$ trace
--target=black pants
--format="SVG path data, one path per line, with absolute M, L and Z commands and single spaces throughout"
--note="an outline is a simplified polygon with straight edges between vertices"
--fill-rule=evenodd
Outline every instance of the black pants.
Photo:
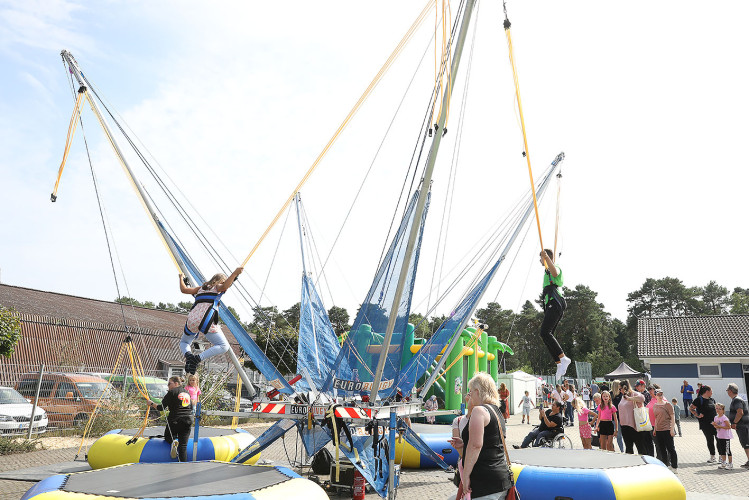
M 730 439 L 725 439 L 717 438 L 717 442 L 718 454 L 722 456 L 732 456 L 730 448 Z
M 632 427 L 625 425 L 621 426 L 621 432 L 622 436 L 625 446 L 625 453 L 630 454 L 634 454 L 634 446 L 638 440 L 638 432 Z M 638 452 L 640 452 L 638 445 Z
M 554 335 L 557 326 L 563 315 L 563 310 L 561 306 L 556 300 L 550 299 L 544 309 L 544 318 L 541 327 L 541 337 L 553 359 L 555 363 L 559 361 L 560 357 L 564 352 Z
M 192 417 L 178 417 L 172 420 L 169 420 L 165 428 L 164 437 L 165 441 L 170 444 L 173 442 L 175 435 L 178 441 L 178 458 L 180 462 L 187 462 L 187 445 L 192 425 Z
M 666 464 L 670 464 L 672 468 L 677 468 L 678 462 L 677 454 L 674 445 L 674 439 L 669 430 L 664 431 L 656 431 L 655 439 L 659 455 L 663 456 L 660 460 Z
M 639 454 L 644 455 L 654 456 L 655 452 L 653 440 L 652 431 L 643 431 L 638 433 L 638 440 L 636 444 L 637 448 Z
M 710 427 L 703 428 L 701 429 L 706 439 L 708 449 L 711 456 L 715 456 L 716 453 L 715 442 L 717 438 L 717 431 L 714 427 L 710 426 Z

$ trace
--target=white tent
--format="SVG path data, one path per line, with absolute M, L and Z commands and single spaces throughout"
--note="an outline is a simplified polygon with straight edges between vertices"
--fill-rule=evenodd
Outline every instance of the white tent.
M 521 412 L 521 408 L 518 408 L 525 391 L 528 391 L 532 401 L 536 401 L 537 388 L 540 383 L 538 377 L 519 370 L 511 373 L 499 374 L 497 380 L 498 385 L 503 382 L 508 387 L 510 394 L 508 401 L 509 409 L 511 415 Z

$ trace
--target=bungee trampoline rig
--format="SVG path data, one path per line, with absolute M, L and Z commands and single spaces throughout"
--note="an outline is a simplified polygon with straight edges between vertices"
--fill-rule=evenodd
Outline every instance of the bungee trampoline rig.
M 306 264 L 300 190 L 345 127 L 418 28 L 439 4 L 430 0 L 280 210 L 240 266 L 244 267 L 285 211 L 295 202 L 301 243 L 303 268 L 296 377 L 290 383 L 222 301 L 218 302 L 220 317 L 273 390 L 254 396 L 252 412 L 209 411 L 213 415 L 262 418 L 275 423 L 235 455 L 225 467 L 233 467 L 231 474 L 251 470 L 237 467 L 249 461 L 292 429 L 296 429 L 309 458 L 333 442 L 337 465 L 343 453 L 381 497 L 394 498 L 398 485 L 395 448 L 397 434 L 444 469 L 449 467 L 405 422 L 406 418 L 424 416 L 423 404 L 438 380 L 443 380 L 443 391 L 452 390 L 453 380 L 445 379 L 447 371 L 473 346 L 477 356 L 487 336 L 481 325 L 469 326 L 482 297 L 531 218 L 538 218 L 538 203 L 556 175 L 565 154 L 559 153 L 535 182 L 533 178 L 522 116 L 524 151 L 532 184 L 503 224 L 480 244 L 481 249 L 460 274 L 468 284 L 448 316 L 430 338 L 415 348 L 409 317 L 425 222 L 430 203 L 432 176 L 442 140 L 446 135 L 451 100 L 473 14 L 478 11 L 476 0 L 462 0 L 451 26 L 444 1 L 442 7 L 442 47 L 431 97 L 407 175 L 419 179 L 413 189 L 404 190 L 402 216 L 348 335 L 340 343 Z M 84 101 L 89 104 L 177 270 L 194 283 L 205 283 L 205 278 L 149 193 L 135 177 L 117 138 L 123 136 L 218 268 L 226 271 L 230 267 L 166 185 L 86 77 L 71 53 L 64 50 L 61 54 L 76 100 L 52 201 L 57 200 L 59 183 Z M 235 353 L 229 348 L 228 357 L 249 391 L 253 386 Z M 169 475 L 181 468 L 209 467 L 190 463 L 169 465 Z M 460 409 L 431 411 L 428 415 L 455 415 Z M 238 282 L 238 294 L 249 303 L 247 290 Z M 454 384 L 456 394 L 464 390 L 466 380 Z M 504 26 L 512 54 L 508 20 Z M 494 349 L 507 345 L 493 338 Z M 463 126 L 461 113 L 456 138 Z M 501 348 L 502 356 L 512 350 Z M 158 490 L 163 498 L 170 492 Z M 517 92 L 517 75 L 512 65 Z M 455 289 L 458 279 L 447 288 Z

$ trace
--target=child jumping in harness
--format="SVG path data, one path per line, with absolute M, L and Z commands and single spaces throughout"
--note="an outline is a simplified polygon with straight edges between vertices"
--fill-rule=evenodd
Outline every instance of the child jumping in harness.
M 183 334 L 179 346 L 185 357 L 185 373 L 195 374 L 199 363 L 211 357 L 224 353 L 229 349 L 229 345 L 218 323 L 219 319 L 219 305 L 221 297 L 231 286 L 244 269 L 240 267 L 235 270 L 228 278 L 222 273 L 215 274 L 211 279 L 199 287 L 188 287 L 185 283 L 185 276 L 180 273 L 180 292 L 195 296 L 195 301 L 188 315 Z M 190 345 L 196 339 L 199 333 L 203 333 L 212 346 L 199 355 L 192 354 Z
M 543 287 L 544 317 L 541 329 L 541 337 L 556 364 L 556 381 L 563 378 L 571 361 L 565 354 L 554 335 L 556 328 L 564 313 L 566 302 L 561 293 L 561 287 L 563 283 L 562 269 L 554 263 L 554 252 L 546 249 L 540 252 L 541 263 L 545 268 Z

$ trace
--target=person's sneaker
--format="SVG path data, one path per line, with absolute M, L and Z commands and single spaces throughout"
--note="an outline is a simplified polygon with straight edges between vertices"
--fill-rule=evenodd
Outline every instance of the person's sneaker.
M 733 468 L 733 463 L 732 463 L 728 462 L 730 463 L 725 463 L 723 469 L 728 470 L 732 470 Z
M 748 460 L 745 464 L 741 465 L 742 468 L 749 468 L 749 462 Z
M 170 455 L 172 459 L 178 458 L 177 457 L 177 441 L 172 441 Z
M 512 445 L 514 449 L 520 449 L 522 448 L 518 445 L 514 444 Z
M 566 356 L 564 356 L 557 365 L 556 374 L 556 379 L 559 380 L 563 378 L 566 373 L 567 369 L 571 363 L 571 359 Z
M 707 461 L 707 463 L 717 463 L 715 456 L 710 456 L 710 457 Z
M 718 469 L 725 469 L 727 464 L 725 462 L 721 461 L 720 462 L 718 466 Z

